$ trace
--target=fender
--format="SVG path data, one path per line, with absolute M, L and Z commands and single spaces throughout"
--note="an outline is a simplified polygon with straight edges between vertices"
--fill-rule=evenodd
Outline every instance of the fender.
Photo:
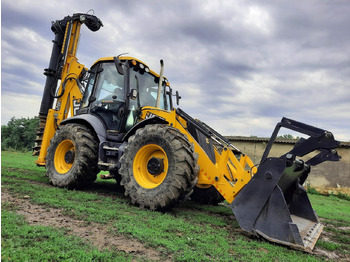
M 165 120 L 157 116 L 153 116 L 155 117 L 145 119 L 141 121 L 132 127 L 125 135 L 122 140 L 127 142 L 128 138 L 133 135 L 135 134 L 137 129 L 145 127 L 146 125 L 153 124 L 169 124 L 168 121 Z
M 98 137 L 99 141 L 99 143 L 105 142 L 107 137 L 106 130 L 101 120 L 97 117 L 93 115 L 89 114 L 81 114 L 83 115 L 79 115 L 68 118 L 60 122 L 60 125 L 64 125 L 70 123 L 78 123 L 83 124 L 89 127 L 94 130 Z

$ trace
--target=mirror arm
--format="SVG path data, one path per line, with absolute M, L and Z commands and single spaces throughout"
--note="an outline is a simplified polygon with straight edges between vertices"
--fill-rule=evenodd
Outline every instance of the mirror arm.
M 117 70 L 120 75 L 124 75 L 124 71 L 122 67 L 122 64 L 119 58 L 120 55 L 117 55 L 119 56 L 115 56 L 114 59 L 113 57 L 115 65 Z
M 176 91 L 176 102 L 178 106 L 179 104 L 179 102 L 181 98 L 181 96 L 180 96 L 178 91 Z

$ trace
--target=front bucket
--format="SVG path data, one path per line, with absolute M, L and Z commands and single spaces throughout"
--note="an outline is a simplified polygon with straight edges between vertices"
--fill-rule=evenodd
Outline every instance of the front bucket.
M 235 216 L 242 229 L 249 232 L 260 236 L 270 241 L 289 246 L 293 248 L 311 252 L 324 227 L 319 222 L 318 218 L 311 205 L 306 192 L 300 183 L 300 180 L 307 176 L 310 171 L 309 166 L 289 156 L 280 158 L 267 158 L 265 162 L 261 164 L 257 172 L 252 179 L 242 190 L 231 204 L 232 209 Z

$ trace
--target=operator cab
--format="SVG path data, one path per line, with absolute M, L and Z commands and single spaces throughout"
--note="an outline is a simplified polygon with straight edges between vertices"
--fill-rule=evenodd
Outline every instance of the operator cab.
M 98 117 L 104 124 L 108 132 L 117 134 L 126 132 L 137 123 L 142 107 L 148 106 L 152 107 L 156 107 L 157 95 L 158 89 L 159 75 L 149 69 L 149 67 L 142 62 L 132 57 L 119 57 L 120 65 L 119 71 L 117 65 L 113 57 L 100 59 L 91 67 L 84 94 L 81 108 L 78 114 L 90 113 Z M 159 108 L 162 110 L 170 111 L 173 106 L 171 89 L 166 78 L 163 78 Z

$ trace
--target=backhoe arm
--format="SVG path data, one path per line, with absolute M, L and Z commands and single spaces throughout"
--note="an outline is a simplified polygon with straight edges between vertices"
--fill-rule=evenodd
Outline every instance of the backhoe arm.
M 102 26 L 102 22 L 94 15 L 76 13 L 72 16 L 68 16 L 61 20 L 53 22 L 51 29 L 55 35 L 49 67 L 43 71 L 46 76 L 46 81 L 39 113 L 40 124 L 37 130 L 37 136 L 33 151 L 33 155 L 39 155 L 36 165 L 45 166 L 45 159 L 50 141 L 54 134 L 60 122 L 70 116 L 73 116 L 78 108 L 83 94 L 83 87 L 80 83 L 86 72 L 84 65 L 80 64 L 76 56 L 80 34 L 81 25 L 84 23 L 91 31 L 97 31 Z M 55 108 L 52 107 L 56 98 Z

